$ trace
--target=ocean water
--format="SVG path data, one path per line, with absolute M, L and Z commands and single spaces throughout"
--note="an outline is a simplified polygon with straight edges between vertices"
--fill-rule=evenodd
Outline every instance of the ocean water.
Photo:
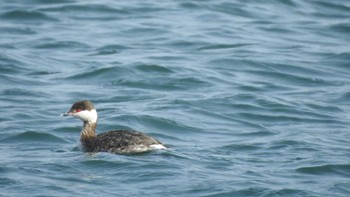
M 1 0 L 0 8 L 0 196 L 223 196 L 321 196 L 350 196 L 350 2 L 346 0 L 298 0 L 246 1 L 232 0 L 174 1 L 52 0 Z M 74 102 L 83 99 L 93 101 L 99 113 L 98 132 L 120 128 L 139 130 L 154 136 L 168 146 L 168 150 L 135 155 L 118 155 L 106 153 L 86 154 L 79 149 L 79 136 L 82 123 L 78 120 L 58 116 L 68 110 Z

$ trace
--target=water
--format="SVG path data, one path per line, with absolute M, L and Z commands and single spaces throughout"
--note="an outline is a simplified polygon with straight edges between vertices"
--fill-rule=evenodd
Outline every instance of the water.
M 211 0 L 201 1 L 175 1 L 49 0 L 2 0 L 0 7 L 0 107 L 1 111 L 0 124 L 0 196 L 350 196 L 350 64 L 350 2 L 345 0 L 330 1 L 326 0 L 246 1 Z M 92 100 L 99 111 L 98 132 L 119 128 L 143 131 L 157 138 L 168 146 L 170 150 L 138 155 L 88 154 L 79 151 L 78 141 L 81 124 L 78 120 L 60 117 L 59 114 L 67 111 L 73 102 L 83 99 Z

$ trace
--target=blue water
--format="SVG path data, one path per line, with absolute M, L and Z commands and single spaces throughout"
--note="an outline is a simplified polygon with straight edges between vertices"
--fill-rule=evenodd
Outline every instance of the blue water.
M 2 0 L 0 6 L 0 196 L 241 196 L 350 196 L 350 2 L 346 0 L 314 0 L 232 1 L 226 0 L 180 1 L 46 0 Z M 89 154 L 79 151 L 80 120 L 58 116 L 68 110 L 74 102 L 83 99 L 93 101 L 99 113 L 98 132 L 119 128 L 139 130 L 155 137 L 168 146 L 169 150 L 137 155 L 116 155 L 107 153 Z

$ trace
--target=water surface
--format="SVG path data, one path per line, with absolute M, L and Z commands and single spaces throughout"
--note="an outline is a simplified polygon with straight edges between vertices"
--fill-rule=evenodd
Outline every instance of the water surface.
M 0 196 L 304 196 L 350 196 L 350 114 L 350 64 L 350 52 L 348 44 L 350 40 L 350 2 L 343 0 L 332 1 L 320 0 L 307 1 L 295 0 L 256 1 L 250 2 L 221 0 L 191 1 L 131 1 L 27 0 L 3 0 L 0 6 L 0 107 L 1 111 L 0 124 Z M 107 153 L 87 154 L 79 150 L 80 121 L 58 116 L 70 108 L 71 104 L 82 99 L 92 99 L 99 113 L 98 132 L 119 128 L 143 131 L 155 137 L 168 146 L 169 150 L 137 155 L 115 155 Z

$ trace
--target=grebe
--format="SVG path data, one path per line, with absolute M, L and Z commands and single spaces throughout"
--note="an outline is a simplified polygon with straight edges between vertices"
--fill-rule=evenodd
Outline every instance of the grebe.
M 81 133 L 80 140 L 83 150 L 87 152 L 109 152 L 119 154 L 123 154 L 138 153 L 145 152 L 157 149 L 167 149 L 162 143 L 155 139 L 143 133 L 134 131 L 121 130 L 109 131 L 96 135 L 96 128 L 98 116 L 95 108 L 91 102 L 87 100 L 82 100 L 84 101 L 79 101 L 73 104 L 69 111 L 66 113 L 62 114 L 62 116 L 72 116 L 79 119 L 83 120 L 83 127 Z

